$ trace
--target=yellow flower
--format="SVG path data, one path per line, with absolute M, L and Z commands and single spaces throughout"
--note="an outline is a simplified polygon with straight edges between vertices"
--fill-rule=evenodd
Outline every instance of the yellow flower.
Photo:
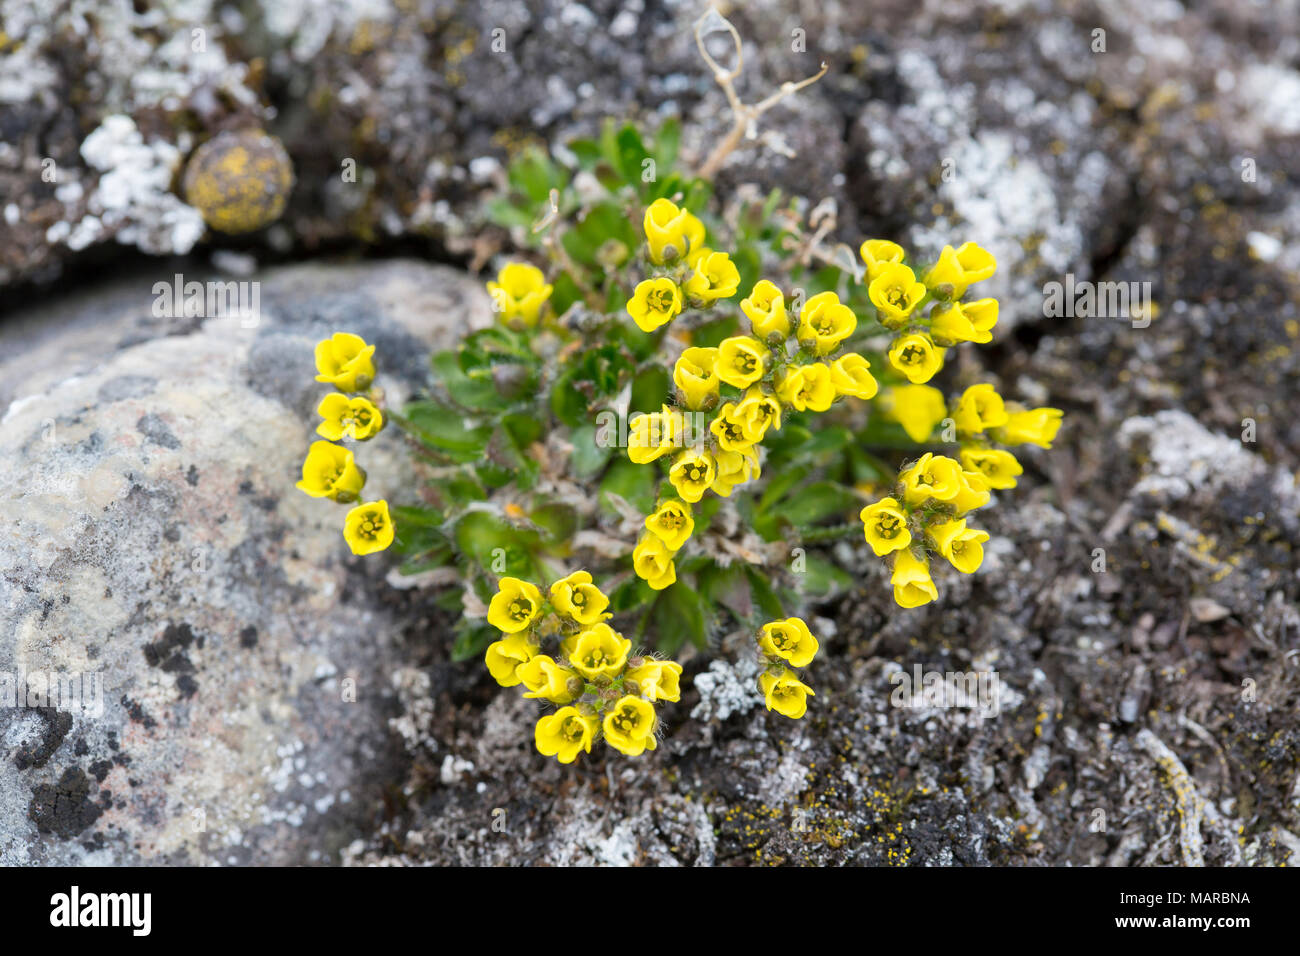
M 693 532 L 694 522 L 690 505 L 680 499 L 670 499 L 661 503 L 654 513 L 648 516 L 645 523 L 648 530 L 662 541 L 670 552 L 675 552 L 685 545 Z
M 704 225 L 691 213 L 678 207 L 668 199 L 656 199 L 647 209 L 643 221 L 651 261 L 658 265 L 670 263 L 702 249 L 705 239 Z
M 719 446 L 724 452 L 743 452 L 748 450 L 753 443 L 746 430 L 746 422 L 737 414 L 737 406 L 733 403 L 725 403 L 719 411 L 718 415 L 710 425 L 710 431 L 717 437 Z
M 967 528 L 965 519 L 957 519 L 952 521 L 933 523 L 925 529 L 941 554 L 956 568 L 963 573 L 970 574 L 977 570 L 983 560 L 983 551 L 982 544 L 989 539 L 988 532 Z
M 988 503 L 990 496 L 989 485 L 981 473 L 972 471 L 962 470 L 960 474 L 959 491 L 949 502 L 953 507 L 957 515 L 961 515 L 983 506 Z
M 944 247 L 938 261 L 923 277 L 924 284 L 933 291 L 938 291 L 944 286 L 951 286 L 951 298 L 960 299 L 970 284 L 989 278 L 996 272 L 996 261 L 991 254 L 973 242 L 965 242 L 956 251 L 950 246 Z
M 965 303 L 952 302 L 935 310 L 931 317 L 930 334 L 937 340 L 952 343 L 968 341 L 983 344 L 992 341 L 991 329 L 996 325 L 998 314 L 998 304 L 996 299 L 987 298 Z
M 537 267 L 526 263 L 510 262 L 502 268 L 495 282 L 489 280 L 487 287 L 501 321 L 508 324 L 514 323 L 529 327 L 536 325 L 553 291 L 553 286 L 546 283 L 544 273 Z
M 828 410 L 836 395 L 836 390 L 831 378 L 830 370 L 824 364 L 816 363 L 811 365 L 796 367 L 790 366 L 785 369 L 777 383 L 777 394 L 782 402 L 800 411 L 809 410 L 820 412 Z
M 763 279 L 756 283 L 748 298 L 741 300 L 740 309 L 750 319 L 753 335 L 764 342 L 773 337 L 783 340 L 788 336 L 791 328 L 789 316 L 785 307 L 783 294 L 779 288 L 769 280 Z
M 1006 424 L 1008 417 L 1002 398 L 990 384 L 977 384 L 966 389 L 957 401 L 953 416 L 958 433 L 975 434 Z
M 867 275 L 868 281 L 874 280 L 889 266 L 895 264 L 901 264 L 905 254 L 902 246 L 889 240 L 871 239 L 863 242 L 860 248 L 860 255 L 867 267 Z
M 862 509 L 860 517 L 864 524 L 865 539 L 877 556 L 883 556 L 893 551 L 904 549 L 909 546 L 912 537 L 907 525 L 907 515 L 894 497 L 887 497 Z
M 676 581 L 675 565 L 673 559 L 674 550 L 670 549 L 663 539 L 654 534 L 647 534 L 639 540 L 633 551 L 633 568 L 638 577 L 643 578 L 653 590 L 663 590 Z
M 633 463 L 642 464 L 654 461 L 678 447 L 680 443 L 681 420 L 677 413 L 664 404 L 660 412 L 638 415 L 629 422 L 628 457 Z
M 690 449 L 683 452 L 675 461 L 669 470 L 669 478 L 681 499 L 693 504 L 700 500 L 704 492 L 713 482 L 716 476 L 716 462 L 712 454 L 707 451 Z
M 688 409 L 697 410 L 702 408 L 719 392 L 719 378 L 716 371 L 719 349 L 712 347 L 692 347 L 684 350 L 674 366 L 673 382 L 683 395 L 684 403 Z
M 316 410 L 324 420 L 317 428 L 317 434 L 334 442 L 346 438 L 365 440 L 371 438 L 382 429 L 384 422 L 381 411 L 366 398 L 359 396 L 351 398 L 337 392 L 327 394 Z
M 914 384 L 921 384 L 928 381 L 942 368 L 944 349 L 935 346 L 929 336 L 923 333 L 912 333 L 895 339 L 888 354 L 891 364 Z
M 485 662 L 492 677 L 503 687 L 515 686 L 523 682 L 517 671 L 520 666 L 527 663 L 538 651 L 538 646 L 530 642 L 527 635 L 522 633 L 508 636 L 489 645 L 485 654 Z
M 681 312 L 683 303 L 680 289 L 672 279 L 665 277 L 646 279 L 636 286 L 633 296 L 627 304 L 626 310 L 643 332 L 650 332 L 668 322 L 675 316 Z
M 576 677 L 573 671 L 563 667 L 547 655 L 539 654 L 518 665 L 515 671 L 515 677 L 528 689 L 524 697 L 534 699 L 542 699 L 559 704 L 567 704 L 576 698 L 577 694 L 569 685 Z
M 583 625 L 592 625 L 612 616 L 604 612 L 610 601 L 592 582 L 592 576 L 584 570 L 576 571 L 552 584 L 549 591 L 552 604 L 556 611 Z
M 751 446 L 744 451 L 721 451 L 716 455 L 717 474 L 710 488 L 721 497 L 729 497 L 734 487 L 757 479 L 761 474 L 756 450 Z
M 955 498 L 962 489 L 962 468 L 953 458 L 926 453 L 913 465 L 899 474 L 904 486 L 904 501 L 910 507 L 914 507 L 928 498 L 933 498 L 939 501 L 949 501 Z
M 692 274 L 684 284 L 685 293 L 694 301 L 708 304 L 720 299 L 732 298 L 738 290 L 740 279 L 739 272 L 728 254 L 705 249 L 691 261 Z
M 877 309 L 880 322 L 887 327 L 900 327 L 926 295 L 925 285 L 918 281 L 910 268 L 900 263 L 885 265 L 871 281 L 868 287 L 868 296 Z
M 361 337 L 348 333 L 339 332 L 315 345 L 315 360 L 318 373 L 316 381 L 332 385 L 344 392 L 358 391 L 369 387 L 375 375 L 375 369 L 372 358 L 376 347 L 366 344 Z
M 570 658 L 570 664 L 580 674 L 591 681 L 603 677 L 612 679 L 620 674 L 625 666 L 631 649 L 631 642 L 614 631 L 608 624 L 599 623 L 579 633 Z
M 647 749 L 653 750 L 657 747 L 654 733 L 656 718 L 653 706 L 647 701 L 630 695 L 621 698 L 606 715 L 603 722 L 604 735 L 607 743 L 628 756 L 638 756 Z
M 389 512 L 387 502 L 383 499 L 372 502 L 365 503 L 351 509 L 345 517 L 344 528 L 344 536 L 353 554 L 364 555 L 384 550 L 393 543 L 395 530 Z
M 734 414 L 735 419 L 741 422 L 748 440 L 752 443 L 761 442 L 770 427 L 780 430 L 781 424 L 781 405 L 773 396 L 764 392 L 759 387 L 751 387 L 736 406 Z
M 836 293 L 828 291 L 813 296 L 806 301 L 800 315 L 798 338 L 801 344 L 810 343 L 819 357 L 832 352 L 857 329 L 857 317 L 848 306 L 841 303 Z
M 1023 468 L 1012 454 L 1003 450 L 969 447 L 962 449 L 960 456 L 964 469 L 981 474 L 990 488 L 1002 490 L 1015 487 L 1017 483 L 1016 478 L 1023 473 Z
M 340 445 L 325 441 L 314 441 L 311 446 L 302 468 L 302 478 L 295 486 L 312 497 L 328 497 L 340 502 L 349 502 L 357 499 L 365 481 L 365 476 L 355 463 L 353 452 Z
M 556 756 L 561 763 L 571 763 L 581 750 L 589 753 L 599 724 L 595 717 L 584 715 L 574 706 L 566 706 L 549 715 L 540 718 L 535 729 L 535 743 L 538 750 L 543 756 Z
M 878 383 L 869 371 L 870 362 L 857 353 L 848 353 L 833 361 L 830 368 L 832 382 L 838 394 L 852 396 L 864 400 L 873 398 L 878 392 Z
M 763 625 L 759 645 L 764 654 L 781 658 L 797 668 L 807 666 L 813 659 L 819 648 L 818 641 L 811 633 L 806 623 L 798 617 L 792 617 L 782 621 L 774 621 Z
M 1049 450 L 1059 430 L 1062 420 L 1063 412 L 1059 409 L 1044 407 L 1026 410 L 1016 406 L 1009 412 L 1007 422 L 993 434 L 996 440 L 1007 445 L 1033 444 Z
M 682 672 L 681 664 L 647 657 L 640 666 L 630 669 L 627 673 L 627 678 L 636 684 L 641 695 L 649 701 L 659 701 L 676 702 L 680 700 L 680 676 Z
M 715 368 L 718 378 L 723 382 L 741 389 L 745 389 L 763 377 L 768 350 L 756 339 L 743 336 L 735 336 L 723 340 L 718 347 L 718 354 Z
M 938 389 L 925 385 L 892 386 L 882 395 L 882 406 L 885 413 L 900 423 L 910 438 L 917 443 L 923 442 L 932 434 L 934 427 L 946 417 L 947 411 L 943 393 Z
M 509 576 L 500 578 L 497 592 L 490 601 L 487 617 L 488 623 L 507 634 L 512 634 L 525 630 L 540 614 L 543 602 L 540 590 L 531 583 Z
M 773 674 L 766 671 L 759 675 L 759 683 L 765 697 L 766 706 L 769 711 L 774 710 L 786 717 L 793 719 L 801 718 L 807 711 L 807 696 L 815 694 L 810 687 L 798 680 L 794 673 L 788 669 L 784 669 L 780 674 Z
M 909 550 L 902 550 L 897 554 L 891 579 L 896 603 L 903 608 L 912 608 L 926 604 L 938 598 L 937 589 L 930 575 L 928 559 L 915 557 Z

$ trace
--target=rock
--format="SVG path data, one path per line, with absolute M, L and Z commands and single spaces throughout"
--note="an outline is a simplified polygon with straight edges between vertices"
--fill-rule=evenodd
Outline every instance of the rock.
M 396 404 L 427 381 L 423 355 L 468 323 L 490 320 L 490 304 L 478 284 L 447 268 L 400 261 L 375 265 L 289 267 L 260 275 L 261 314 L 255 329 L 234 318 L 155 319 L 151 274 L 123 280 L 108 291 L 32 311 L 0 329 L 3 428 L 0 432 L 0 480 L 11 493 L 0 544 L 0 697 L 5 673 L 85 678 L 84 694 L 0 707 L 0 859 L 1 863 L 302 863 L 333 860 L 371 817 L 378 791 L 400 772 L 402 758 L 386 722 L 398 713 L 391 677 L 401 666 L 404 621 L 382 579 L 386 561 L 352 559 L 341 537 L 342 507 L 299 494 L 292 486 L 313 433 L 315 404 L 327 389 L 313 381 L 312 344 L 334 330 L 352 330 L 378 346 L 379 383 Z M 371 478 L 367 493 L 399 497 L 412 474 L 395 428 L 357 450 Z

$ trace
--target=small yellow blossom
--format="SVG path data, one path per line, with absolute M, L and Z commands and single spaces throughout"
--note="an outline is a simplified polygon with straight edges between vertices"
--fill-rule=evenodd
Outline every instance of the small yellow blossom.
M 583 631 L 579 634 L 569 659 L 572 667 L 580 674 L 590 680 L 603 677 L 611 679 L 618 676 L 626 665 L 632 644 L 616 632 L 607 624 L 599 623 Z
M 707 304 L 734 296 L 738 290 L 740 279 L 739 272 L 727 253 L 711 251 L 706 249 L 691 262 L 692 274 L 684 284 L 685 293 L 694 301 Z
M 913 333 L 895 338 L 888 354 L 891 364 L 914 384 L 922 384 L 930 380 L 943 366 L 944 349 L 936 346 L 929 336 L 923 333 Z
M 637 285 L 631 299 L 627 302 L 626 310 L 643 332 L 651 332 L 670 321 L 674 317 L 681 312 L 683 303 L 681 291 L 672 279 L 665 277 L 644 280 Z
M 606 619 L 612 615 L 604 613 L 609 604 L 609 600 L 592 582 L 592 575 L 584 570 L 578 570 L 552 584 L 549 591 L 552 604 L 555 610 L 582 625 L 591 625 Z
M 800 315 L 798 338 L 801 344 L 810 343 L 819 357 L 832 352 L 857 329 L 857 317 L 849 307 L 841 303 L 836 293 L 828 291 L 810 297 L 805 303 Z
M 641 696 L 650 701 L 676 702 L 680 700 L 680 676 L 683 668 L 676 662 L 645 658 L 640 666 L 628 669 L 625 676 L 637 685 Z
M 813 659 L 819 648 L 818 642 L 802 619 L 797 617 L 792 617 L 782 621 L 774 621 L 763 625 L 759 645 L 764 654 L 782 659 L 796 667 L 806 667 Z
M 931 523 L 925 530 L 938 549 L 941 555 L 962 573 L 970 574 L 977 570 L 983 559 L 983 543 L 990 539 L 986 531 L 968 528 L 965 519 L 956 519 L 951 521 Z
M 777 383 L 777 394 L 782 403 L 793 406 L 798 411 L 810 410 L 819 412 L 827 411 L 837 395 L 828 366 L 818 363 L 809 365 L 796 367 L 792 366 L 786 368 Z
M 1062 420 L 1063 413 L 1060 409 L 1044 407 L 1026 410 L 1017 406 L 1008 410 L 1008 418 L 1004 425 L 994 433 L 995 440 L 1010 445 L 1033 444 L 1046 449 L 1050 448 L 1059 430 Z
M 515 675 L 527 689 L 524 697 L 532 699 L 542 699 L 558 704 L 567 704 L 574 700 L 577 695 L 569 683 L 577 678 L 573 671 L 560 665 L 548 655 L 538 654 L 516 667 Z
M 963 469 L 960 473 L 958 493 L 949 500 L 958 516 L 981 507 L 988 503 L 990 496 L 989 486 L 982 473 Z
M 720 382 L 716 369 L 719 351 L 716 347 L 692 347 L 684 350 L 675 364 L 673 378 L 674 383 L 683 395 L 684 403 L 688 409 L 699 410 L 718 395 Z
M 900 263 L 884 265 L 868 285 L 868 296 L 877 309 L 881 324 L 893 328 L 901 326 L 926 295 L 926 286 L 918 281 L 910 268 Z
M 928 559 L 918 558 L 909 550 L 902 550 L 897 553 L 891 579 L 896 603 L 901 607 L 908 608 L 918 607 L 937 599 L 937 589 L 930 575 Z
M 921 443 L 930 437 L 936 425 L 948 415 L 943 392 L 929 385 L 905 385 L 889 387 L 882 395 L 882 409 L 887 415 L 900 423 L 907 434 L 914 442 Z
M 701 250 L 705 240 L 705 228 L 698 218 L 667 199 L 656 199 L 648 208 L 644 216 L 643 225 L 651 261 L 658 265 L 668 264 Z
M 604 717 L 603 726 L 606 742 L 627 756 L 638 756 L 647 749 L 654 750 L 656 746 L 655 730 L 656 718 L 652 704 L 638 697 L 628 695 L 619 699 Z
M 543 272 L 535 266 L 526 263 L 510 262 L 502 268 L 495 282 L 488 281 L 487 288 L 501 322 L 531 327 L 536 325 L 553 292 L 553 286 L 547 283 Z
M 497 592 L 491 599 L 486 620 L 505 634 L 514 634 L 527 629 L 540 614 L 543 602 L 540 590 L 534 584 L 509 576 L 500 578 Z
M 1002 399 L 991 384 L 977 384 L 966 389 L 958 400 L 953 415 L 954 422 L 959 433 L 976 434 L 1007 424 L 1008 416 Z
M 961 303 L 955 301 L 936 309 L 931 316 L 930 332 L 933 338 L 946 343 L 969 342 L 984 344 L 992 341 L 992 329 L 998 320 L 998 302 L 990 297 L 976 301 Z
M 716 476 L 710 488 L 721 497 L 729 497 L 736 486 L 755 480 L 761 476 L 757 450 L 751 446 L 743 451 L 719 451 L 716 456 Z
M 769 428 L 781 429 L 781 406 L 775 397 L 763 391 L 758 387 L 751 387 L 736 405 L 734 417 L 741 422 L 748 440 L 752 443 L 762 442 Z
M 918 461 L 899 475 L 904 487 L 904 501 L 911 508 L 930 498 L 940 501 L 953 500 L 962 488 L 962 469 L 960 463 L 950 457 L 925 453 Z
M 689 539 L 694 529 L 694 522 L 690 505 L 684 501 L 677 499 L 669 499 L 660 504 L 654 513 L 648 516 L 645 523 L 648 530 L 662 541 L 670 552 L 678 551 Z
M 894 551 L 904 549 L 910 545 L 912 536 L 908 528 L 907 515 L 894 497 L 887 497 L 862 509 L 860 517 L 864 524 L 865 539 L 877 556 L 883 556 Z
M 565 706 L 550 715 L 540 717 L 535 730 L 535 743 L 538 750 L 543 756 L 555 756 L 562 763 L 572 763 L 580 751 L 590 752 L 599 724 L 594 716 L 584 715 L 577 707 Z
M 633 463 L 644 464 L 654 461 L 680 446 L 681 419 L 678 413 L 664 404 L 660 412 L 637 415 L 629 421 L 628 456 Z
M 832 361 L 830 368 L 832 382 L 838 394 L 850 396 L 865 400 L 873 398 L 878 392 L 878 383 L 869 371 L 870 365 L 869 361 L 857 353 L 848 353 Z
M 364 555 L 384 550 L 393 543 L 395 532 L 394 524 L 390 518 L 387 501 L 381 500 L 365 503 L 351 509 L 345 517 L 344 526 L 344 536 L 353 554 Z
M 356 500 L 365 482 L 365 475 L 355 463 L 353 452 L 343 446 L 325 441 L 314 441 L 310 447 L 302 468 L 302 478 L 295 486 L 312 497 L 328 497 L 344 503 Z
M 722 406 L 717 416 L 710 425 L 710 430 L 717 438 L 719 447 L 725 452 L 746 452 L 753 443 L 746 430 L 746 423 L 738 414 L 735 403 L 727 403 Z
M 709 451 L 689 449 L 678 456 L 669 471 L 669 479 L 681 499 L 693 504 L 700 500 L 704 492 L 713 482 L 717 474 L 715 458 Z
M 785 669 L 778 675 L 766 671 L 759 675 L 760 687 L 764 694 L 766 706 L 769 711 L 774 710 L 786 717 L 793 719 L 801 718 L 807 712 L 807 697 L 816 695 L 811 688 L 799 680 L 791 670 Z
M 317 428 L 317 434 L 334 442 L 346 438 L 365 440 L 374 436 L 383 428 L 384 420 L 381 411 L 367 398 L 359 396 L 350 398 L 338 392 L 326 394 L 316 410 L 324 419 Z
M 901 264 L 905 254 L 903 247 L 897 243 L 888 240 L 876 239 L 870 239 L 863 242 L 860 248 L 860 255 L 866 265 L 868 282 L 875 279 L 890 265 Z
M 996 261 L 991 254 L 973 242 L 966 242 L 955 250 L 950 246 L 944 246 L 938 261 L 923 277 L 924 284 L 932 291 L 938 291 L 945 286 L 951 287 L 951 298 L 960 299 L 969 285 L 990 278 L 996 271 Z
M 749 296 L 741 301 L 740 306 L 743 313 L 749 318 L 754 336 L 765 342 L 772 338 L 783 340 L 789 336 L 791 325 L 789 315 L 785 306 L 783 293 L 773 282 L 763 279 L 756 283 Z
M 636 574 L 641 578 L 654 590 L 663 590 L 676 581 L 675 564 L 673 558 L 674 553 L 661 538 L 654 534 L 646 534 L 636 545 L 633 552 L 633 567 Z
M 718 354 L 715 368 L 718 378 L 723 382 L 743 390 L 761 379 L 764 373 L 768 351 L 764 345 L 756 339 L 744 336 L 736 336 L 725 339 L 718 347 Z
M 368 388 L 375 375 L 375 369 L 372 358 L 376 346 L 367 345 L 361 337 L 350 333 L 336 332 L 330 338 L 319 341 L 315 347 L 315 360 L 318 373 L 316 381 L 332 385 L 344 392 L 353 392 Z
M 964 469 L 982 474 L 990 488 L 1001 490 L 1016 487 L 1017 477 L 1023 473 L 1023 468 L 1012 454 L 1004 450 L 969 447 L 962 449 L 960 456 Z
M 492 677 L 503 687 L 512 687 L 523 682 L 517 672 L 519 667 L 529 661 L 539 650 L 538 646 L 530 641 L 525 633 L 510 635 L 489 645 L 485 654 L 485 662 Z

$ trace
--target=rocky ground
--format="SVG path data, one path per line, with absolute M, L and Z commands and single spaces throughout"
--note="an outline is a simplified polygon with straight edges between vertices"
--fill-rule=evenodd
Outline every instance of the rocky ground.
M 946 580 L 941 603 L 901 614 L 861 547 L 838 545 L 859 586 L 817 613 L 824 648 L 809 676 L 819 695 L 798 724 L 765 712 L 727 646 L 687 661 L 688 685 L 658 752 L 634 761 L 596 756 L 564 769 L 531 747 L 532 704 L 495 686 L 478 662 L 450 663 L 445 620 L 427 589 L 392 587 L 386 563 L 344 556 L 333 509 L 292 490 L 314 403 L 309 344 L 344 320 L 390 356 L 382 384 L 398 399 L 425 384 L 420 351 L 489 315 L 478 280 L 463 272 L 511 239 L 483 222 L 481 202 L 520 143 L 590 131 L 602 117 L 684 117 L 686 154 L 698 159 L 728 126 L 724 99 L 693 50 L 694 3 L 216 3 L 0 2 L 0 284 L 11 313 L 0 324 L 1 479 L 7 495 L 0 549 L 0 668 L 101 671 L 107 685 L 102 719 L 0 707 L 0 862 L 1139 864 L 1293 864 L 1300 850 L 1299 422 L 1288 410 L 1300 378 L 1300 8 L 1284 3 L 747 3 L 726 11 L 746 38 L 746 99 L 832 64 L 827 78 L 766 118 L 796 155 L 750 143 L 721 175 L 721 190 L 751 182 L 836 201 L 842 239 L 888 234 L 927 252 L 951 238 L 977 237 L 998 255 L 1003 321 L 993 347 L 965 350 L 952 379 L 983 377 L 1068 415 L 1056 448 L 1028 456 L 1027 478 L 989 513 L 989 560 L 973 580 Z M 206 134 L 252 122 L 278 135 L 293 158 L 298 183 L 281 222 L 246 239 L 215 239 L 175 193 L 175 165 Z M 156 318 L 152 283 L 231 250 L 268 264 L 362 250 L 454 262 L 305 263 L 262 272 L 263 323 Z M 914 666 L 999 672 L 1001 714 L 891 707 L 894 672 Z M 1151 322 L 1044 315 L 1042 285 L 1066 277 L 1151 283 Z M 397 490 L 408 477 L 395 436 L 384 435 L 367 470 Z M 358 161 L 356 184 L 337 174 L 345 158 Z

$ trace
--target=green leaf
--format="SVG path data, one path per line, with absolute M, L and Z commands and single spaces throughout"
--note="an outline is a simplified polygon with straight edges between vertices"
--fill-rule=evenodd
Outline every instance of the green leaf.
M 652 611 L 652 624 L 655 630 L 655 646 L 665 654 L 673 655 L 688 641 L 698 648 L 705 649 L 708 644 L 707 624 L 709 616 L 709 607 L 700 594 L 679 580 L 660 593 Z
M 466 424 L 461 413 L 442 404 L 431 400 L 410 403 L 404 411 L 404 416 L 394 418 L 409 432 L 426 445 L 441 452 L 455 461 L 466 462 L 477 459 L 484 451 L 492 432 L 489 426 L 472 427 Z
M 640 412 L 649 413 L 660 411 L 662 404 L 668 401 L 671 385 L 667 369 L 659 365 L 653 365 L 639 372 L 633 382 L 628 408 L 629 415 Z
M 764 617 L 768 621 L 783 619 L 785 617 L 782 605 L 767 576 L 754 567 L 746 565 L 746 571 L 749 577 L 754 599 Z
M 536 147 L 528 147 L 510 162 L 507 173 L 510 184 L 535 204 L 540 204 L 548 200 L 550 189 L 559 189 L 564 186 L 566 178 L 563 169 L 549 159 L 547 155 Z
M 839 567 L 820 557 L 812 555 L 805 555 L 806 564 L 804 574 L 795 576 L 801 581 L 804 592 L 818 597 L 827 597 L 851 587 L 853 583 L 852 577 Z
M 822 481 L 802 487 L 771 508 L 770 512 L 796 526 L 808 525 L 848 510 L 857 502 L 857 498 L 847 489 L 836 482 Z
M 450 655 L 453 662 L 463 662 L 484 655 L 487 648 L 499 635 L 496 629 L 485 622 L 462 618 L 454 628 L 455 636 Z
M 597 444 L 597 428 L 593 425 L 582 425 L 572 431 L 569 438 L 574 447 L 571 463 L 571 470 L 575 477 L 582 479 L 589 479 L 600 473 L 611 455 L 613 448 L 608 446 L 602 447 Z
M 601 482 L 599 490 L 601 495 L 607 492 L 612 492 L 618 494 L 643 513 L 648 514 L 653 510 L 658 469 L 652 464 L 638 465 L 621 456 L 613 461 Z M 617 515 L 617 511 L 603 497 L 599 500 L 609 513 Z

